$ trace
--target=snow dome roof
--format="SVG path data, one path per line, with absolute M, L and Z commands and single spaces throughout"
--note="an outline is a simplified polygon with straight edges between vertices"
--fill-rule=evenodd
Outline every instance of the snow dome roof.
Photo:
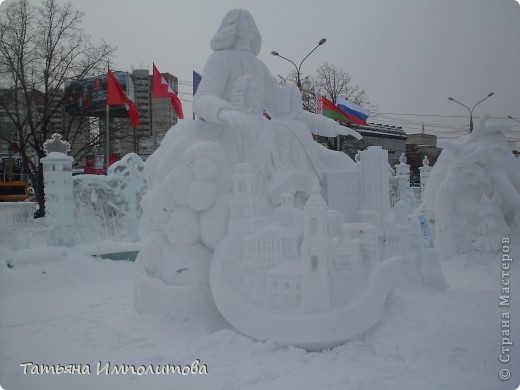
M 327 209 L 327 205 L 320 193 L 321 186 L 317 177 L 314 177 L 314 181 L 313 183 L 311 195 L 307 201 L 304 207 L 304 209 L 308 210 L 309 209 L 322 209 L 326 210 Z

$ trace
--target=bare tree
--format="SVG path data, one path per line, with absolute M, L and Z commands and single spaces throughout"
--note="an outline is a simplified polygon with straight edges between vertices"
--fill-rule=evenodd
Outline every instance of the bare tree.
M 318 68 L 314 81 L 315 87 L 317 92 L 326 97 L 335 104 L 339 95 L 355 104 L 366 107 L 370 105 L 366 90 L 357 85 L 353 85 L 352 77 L 342 69 L 327 63 L 325 63 Z
M 64 96 L 64 85 L 67 80 L 82 80 L 102 72 L 114 49 L 104 42 L 95 45 L 81 29 L 82 13 L 72 8 L 70 4 L 63 5 L 54 0 L 46 0 L 40 5 L 33 5 L 27 0 L 20 0 L 9 5 L 0 18 L 0 80 L 10 88 L 0 95 L 0 109 L 16 130 L 18 150 L 22 157 L 25 170 L 34 186 L 41 213 L 45 214 L 43 173 L 39 161 L 45 155 L 43 144 L 56 129 L 53 121 L 63 108 Z M 68 118 L 60 132 L 72 144 L 80 134 L 90 130 L 89 118 Z M 36 161 L 30 157 L 34 152 L 37 157 Z M 4 137 L 5 142 L 13 142 L 8 137 Z M 95 140 L 89 140 L 89 145 L 96 144 Z

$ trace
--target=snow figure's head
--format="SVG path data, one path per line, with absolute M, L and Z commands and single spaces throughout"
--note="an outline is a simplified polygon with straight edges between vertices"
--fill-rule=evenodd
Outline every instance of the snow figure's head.
M 250 50 L 256 57 L 259 53 L 261 48 L 261 36 L 254 20 L 249 11 L 241 9 L 233 9 L 226 14 L 222 21 L 219 29 L 211 41 L 211 48 L 216 51 L 232 49 L 241 50 Z
M 302 104 L 302 98 L 300 90 L 298 89 L 296 85 L 290 84 L 279 90 L 276 99 L 277 107 L 280 114 L 297 113 L 303 111 Z
M 507 156 L 510 152 L 510 147 L 507 141 L 507 136 L 511 131 L 511 126 L 501 121 L 493 121 L 489 120 L 491 114 L 486 114 L 481 118 L 473 131 L 470 135 L 471 140 L 481 145 L 491 152 L 495 154 L 505 153 Z
M 235 82 L 231 97 L 231 104 L 238 110 L 245 113 L 260 114 L 261 116 L 263 108 L 262 101 L 257 83 L 253 77 L 249 75 L 242 75 Z
M 511 127 L 507 124 L 503 122 L 497 121 L 489 121 L 489 118 L 491 118 L 491 114 L 485 114 L 479 121 L 477 125 L 471 134 L 474 137 L 479 137 L 483 135 L 497 134 L 500 135 L 506 135 L 511 132 Z

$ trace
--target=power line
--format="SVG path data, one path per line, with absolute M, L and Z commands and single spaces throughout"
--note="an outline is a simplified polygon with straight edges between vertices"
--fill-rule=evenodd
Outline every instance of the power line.
M 382 112 L 380 113 L 376 112 L 372 114 L 379 115 L 390 115 L 409 116 L 430 117 L 452 118 L 463 118 L 467 119 L 471 118 L 469 116 L 459 115 L 451 115 L 429 114 L 424 114 L 404 113 L 400 113 Z M 506 120 L 511 118 L 505 117 L 489 117 L 492 119 L 501 119 Z M 473 116 L 474 120 L 476 118 L 481 118 L 478 116 Z

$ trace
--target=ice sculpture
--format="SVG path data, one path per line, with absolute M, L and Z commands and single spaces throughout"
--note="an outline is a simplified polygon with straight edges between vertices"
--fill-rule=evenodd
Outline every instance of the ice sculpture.
M 126 155 L 120 160 L 109 167 L 107 175 L 78 175 L 74 177 L 74 204 L 75 226 L 84 242 L 97 241 L 105 239 L 137 241 L 141 212 L 141 200 L 146 189 L 146 184 L 143 171 L 144 164 L 141 158 L 134 152 Z
M 232 326 L 251 337 L 317 349 L 336 345 L 364 332 L 376 323 L 382 314 L 387 294 L 402 280 L 401 267 L 418 260 L 418 255 L 385 257 L 385 237 L 393 222 L 389 199 L 387 154 L 379 146 L 362 152 L 357 164 L 344 154 L 328 150 L 313 140 L 311 131 L 326 136 L 346 134 L 359 138 L 359 134 L 322 116 L 303 111 L 300 91 L 293 85 L 279 90 L 265 65 L 256 56 L 260 50 L 261 37 L 250 13 L 236 8 L 227 14 L 211 43 L 214 52 L 208 60 L 192 107 L 200 120 L 179 123 L 167 133 L 159 148 L 145 163 L 148 191 L 143 200 L 142 248 L 136 261 L 140 270 L 135 285 L 135 307 L 141 311 L 162 311 L 177 319 L 205 318 L 219 311 Z M 264 108 L 273 120 L 265 119 Z
M 462 253 L 492 253 L 500 249 L 501 238 L 520 231 L 520 161 L 513 156 L 505 135 L 511 130 L 506 124 L 488 121 L 490 115 L 485 115 L 479 122 L 473 132 L 443 145 L 443 150 L 431 172 L 425 190 L 424 203 L 433 213 L 435 220 L 435 241 L 441 255 L 445 260 Z
M 73 158 L 67 155 L 70 150 L 70 143 L 61 140 L 62 136 L 60 134 L 54 133 L 51 140 L 47 140 L 44 144 L 44 148 L 48 155 L 40 160 L 43 166 L 45 190 L 46 212 L 46 222 L 49 227 L 48 236 L 48 244 L 51 246 L 73 246 L 75 241 L 74 235 L 73 194 L 72 169 Z
M 407 159 L 403 151 L 399 159 L 399 163 L 395 166 L 397 182 L 398 189 L 397 194 L 398 192 L 398 198 L 400 201 L 407 202 L 409 201 L 410 176 L 410 165 L 407 164 Z

